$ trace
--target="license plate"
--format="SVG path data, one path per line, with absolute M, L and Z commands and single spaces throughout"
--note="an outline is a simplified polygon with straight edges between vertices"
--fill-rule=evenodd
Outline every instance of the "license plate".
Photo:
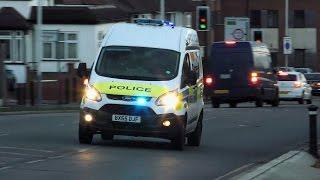
M 288 94 L 290 92 L 288 91 L 281 91 L 278 93 L 283 94 Z
M 214 93 L 217 94 L 228 94 L 229 92 L 229 90 L 215 90 Z
M 141 123 L 141 118 L 140 116 L 136 116 L 122 115 L 112 115 L 112 121 L 121 122 L 137 123 Z
M 231 75 L 229 74 L 220 74 L 220 79 L 230 79 L 231 77 Z

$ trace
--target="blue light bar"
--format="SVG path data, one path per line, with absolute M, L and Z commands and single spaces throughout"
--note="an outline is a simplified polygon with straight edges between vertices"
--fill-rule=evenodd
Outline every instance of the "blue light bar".
M 161 26 L 169 26 L 173 28 L 174 28 L 175 24 L 172 22 L 165 20 L 148 19 L 147 19 L 135 19 L 134 22 L 135 23 L 139 25 L 146 25 Z

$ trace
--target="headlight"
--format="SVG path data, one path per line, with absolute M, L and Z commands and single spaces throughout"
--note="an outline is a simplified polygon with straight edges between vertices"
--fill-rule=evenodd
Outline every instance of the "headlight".
M 86 88 L 85 95 L 86 98 L 93 101 L 98 101 L 98 102 L 102 100 L 101 95 L 94 87 L 88 84 Z
M 156 102 L 156 105 L 161 106 L 165 106 L 175 108 L 179 101 L 179 97 L 177 92 L 169 92 L 159 97 Z

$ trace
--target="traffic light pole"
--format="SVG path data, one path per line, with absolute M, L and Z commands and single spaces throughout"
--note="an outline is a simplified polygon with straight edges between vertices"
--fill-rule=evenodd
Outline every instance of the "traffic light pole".
M 285 36 L 288 37 L 288 23 L 289 19 L 288 21 L 289 17 L 289 0 L 285 0 Z M 288 54 L 285 54 L 285 67 L 288 67 Z
M 160 18 L 161 20 L 165 20 L 165 0 L 160 0 Z
M 0 91 L 1 95 L 0 93 L 0 106 L 5 106 L 6 104 L 6 94 L 7 92 L 6 81 L 7 83 L 6 78 L 5 66 L 4 62 L 5 56 L 4 58 L 5 51 L 4 44 L 1 43 L 1 40 L 0 42 L 0 89 L 1 87 Z

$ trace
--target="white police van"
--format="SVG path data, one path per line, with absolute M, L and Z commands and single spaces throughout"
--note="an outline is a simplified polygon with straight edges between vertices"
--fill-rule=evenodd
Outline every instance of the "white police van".
M 133 23 L 121 23 L 115 24 L 104 38 L 100 52 L 93 65 L 91 71 L 87 73 L 87 68 L 85 63 L 79 63 L 78 73 L 81 78 L 89 78 L 84 96 L 82 100 L 79 125 L 79 139 L 80 143 L 91 144 L 94 134 L 100 134 L 103 140 L 112 140 L 115 135 L 121 135 L 155 137 L 169 139 L 176 149 L 183 149 L 186 136 L 189 145 L 196 146 L 200 145 L 204 104 L 203 99 L 203 71 L 197 34 L 194 30 L 188 28 L 176 27 L 171 23 L 158 20 L 138 19 Z

